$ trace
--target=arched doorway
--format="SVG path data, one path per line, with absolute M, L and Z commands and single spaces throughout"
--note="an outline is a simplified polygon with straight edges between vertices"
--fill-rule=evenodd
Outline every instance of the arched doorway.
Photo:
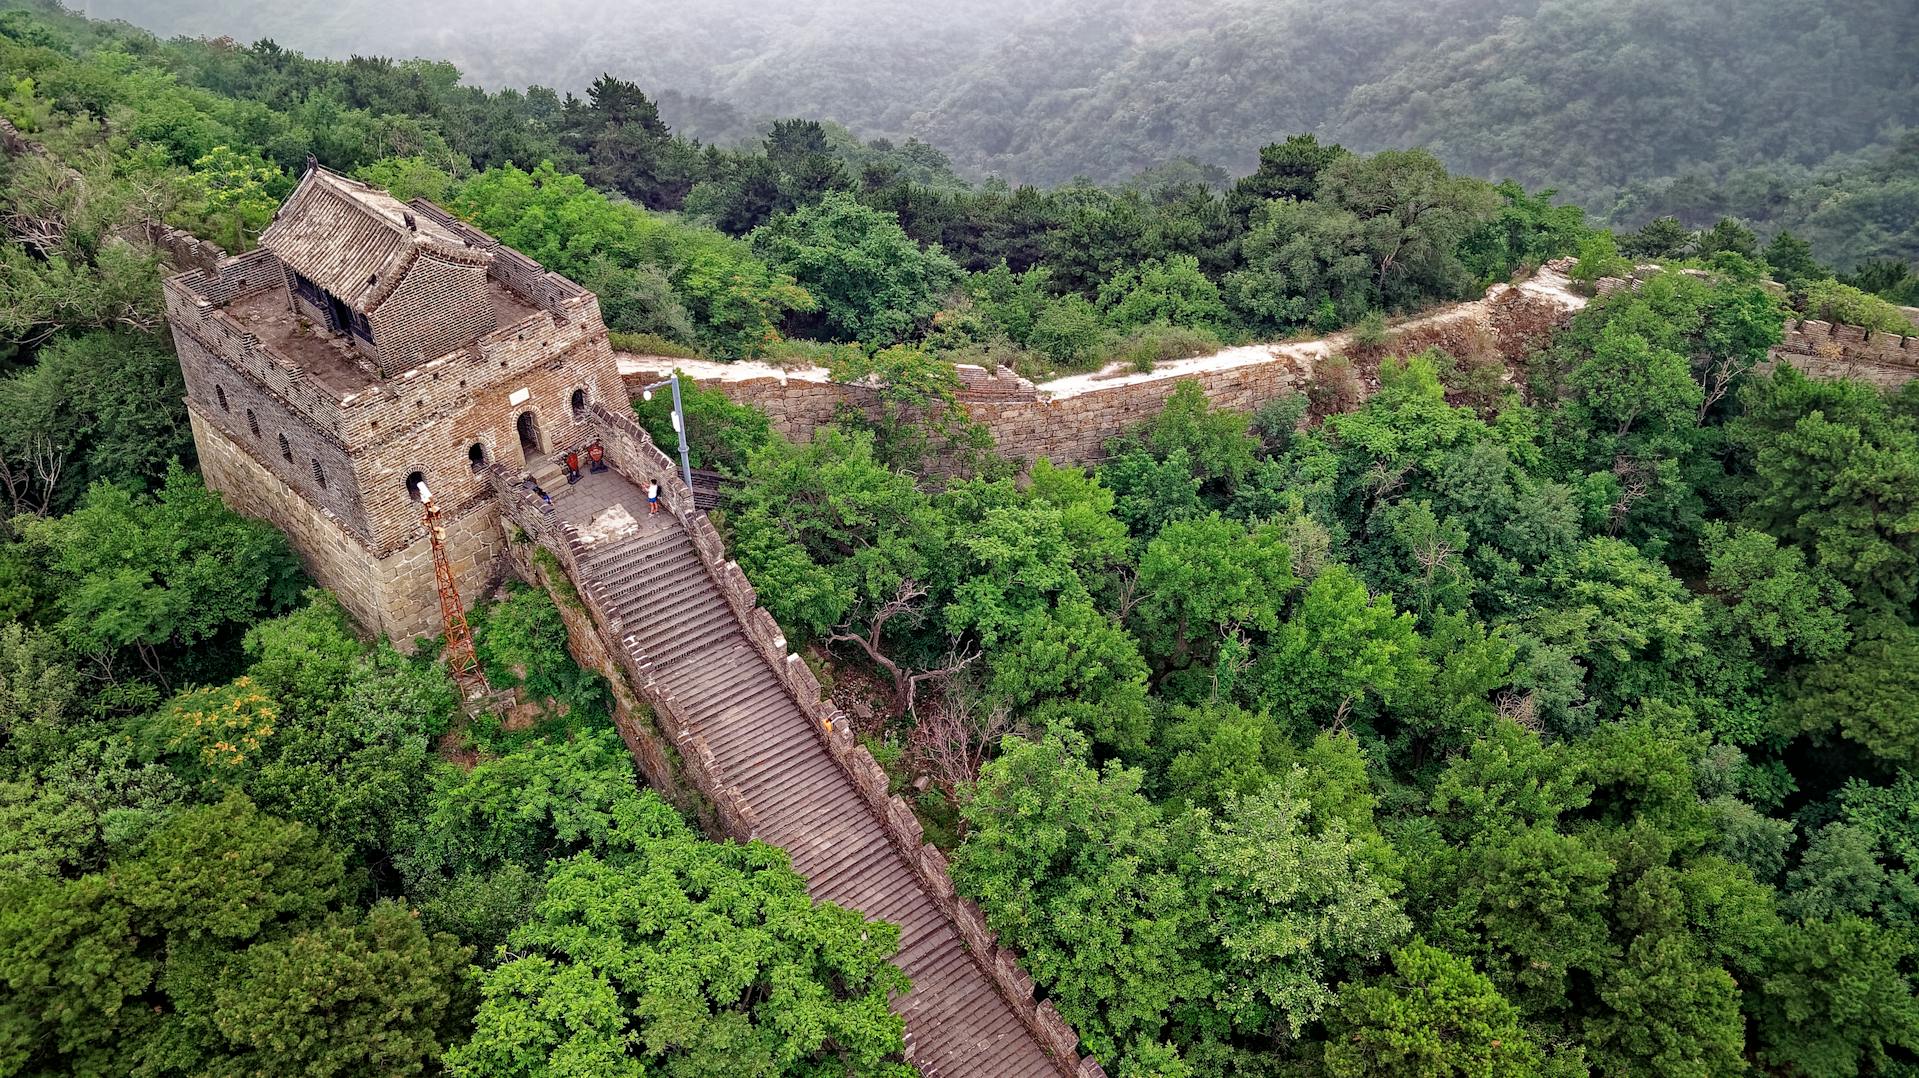
M 520 414 L 517 420 L 518 437 L 523 456 L 529 467 L 536 456 L 544 451 L 542 437 L 537 418 L 532 411 L 528 410 Z

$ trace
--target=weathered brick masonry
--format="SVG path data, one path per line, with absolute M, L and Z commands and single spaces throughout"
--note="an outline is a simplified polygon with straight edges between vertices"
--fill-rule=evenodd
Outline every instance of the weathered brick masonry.
M 1919 337 L 1868 331 L 1855 326 L 1839 325 L 1817 320 L 1797 320 L 1787 323 L 1785 339 L 1773 352 L 1773 359 L 1786 361 L 1814 376 L 1853 378 L 1884 387 L 1896 387 L 1919 377 Z
M 1106 441 L 1151 421 L 1181 382 L 1196 382 L 1215 406 L 1250 411 L 1282 394 L 1301 390 L 1310 378 L 1315 362 L 1345 346 L 1344 335 L 1318 341 L 1233 348 L 1214 355 L 1162 364 L 1149 373 L 1122 365 L 1036 385 L 1003 368 L 991 373 L 977 367 L 960 366 L 960 399 L 971 417 L 992 432 L 1000 454 L 1029 462 L 1044 457 L 1058 463 L 1088 463 L 1101 459 Z M 868 387 L 834 383 L 823 369 L 785 371 L 762 364 L 724 364 L 622 354 L 620 367 L 631 391 L 680 367 L 693 379 L 767 412 L 776 431 L 802 442 L 842 406 L 868 407 L 875 396 Z M 1562 272 L 1548 268 L 1523 286 L 1497 285 L 1486 297 L 1405 322 L 1396 331 L 1417 343 L 1421 335 L 1459 327 L 1479 331 L 1512 361 L 1523 357 L 1539 340 L 1538 326 L 1563 322 L 1586 301 L 1568 290 Z
M 1001 454 L 1030 462 L 1043 456 L 1057 463 L 1091 463 L 1101 458 L 1106 441 L 1151 421 L 1180 382 L 1195 381 L 1215 406 L 1251 411 L 1270 399 L 1305 387 L 1317 361 L 1339 352 L 1349 341 L 1344 334 L 1318 341 L 1233 348 L 1211 356 L 1163 364 L 1148 374 L 1117 364 L 1093 374 L 1073 376 L 1036 385 L 1001 367 L 996 373 L 962 365 L 960 399 L 971 417 L 991 431 Z M 864 409 L 875 400 L 871 388 L 833 382 L 822 368 L 786 370 L 755 363 L 728 364 L 622 354 L 619 366 L 631 392 L 679 367 L 698 382 L 764 411 L 781 435 L 804 442 L 845 404 Z M 1410 352 L 1464 333 L 1484 339 L 1510 365 L 1524 360 L 1589 301 L 1571 289 L 1564 273 L 1570 261 L 1546 267 L 1521 286 L 1497 285 L 1482 299 L 1445 308 L 1394 327 L 1394 342 Z M 1896 386 L 1919 376 L 1919 339 L 1799 319 L 1787 324 L 1785 340 L 1771 353 L 1773 362 L 1788 362 L 1815 376 L 1856 378 L 1884 386 Z M 1601 293 L 1632 286 L 1632 281 L 1609 279 L 1600 283 Z
M 165 283 L 166 310 L 187 384 L 196 441 L 210 484 L 238 509 L 287 530 L 313 575 L 365 624 L 405 645 L 414 635 L 438 631 L 438 597 L 415 484 L 425 482 L 444 508 L 457 583 L 466 596 L 476 595 L 502 572 L 497 509 L 477 465 L 498 462 L 517 471 L 584 438 L 586 406 L 622 395 L 596 297 L 420 200 L 406 205 L 362 184 L 313 168 L 263 236 L 261 250 L 183 272 Z
M 188 387 L 188 409 L 206 480 L 235 510 L 279 525 L 311 571 L 361 622 L 402 642 L 439 628 L 434 569 L 417 496 L 423 482 L 442 504 L 446 547 L 458 585 L 470 600 L 507 570 L 545 583 L 572 600 L 561 609 L 576 656 L 613 680 L 617 724 L 643 773 L 710 829 L 739 839 L 766 838 L 786 848 L 815 895 L 902 925 L 899 964 L 914 978 L 914 991 L 892 1003 L 906 1019 L 908 1056 L 931 1078 L 1099 1078 L 1099 1064 L 1077 1055 L 1077 1038 L 987 929 L 978 909 L 955 896 L 942 854 L 924 843 L 910 808 L 887 793 L 885 775 L 824 701 L 810 671 L 792 654 L 711 524 L 630 413 L 594 296 L 419 200 L 406 205 L 368 187 L 311 167 L 252 255 L 224 259 L 177 236 L 166 241 L 189 270 L 165 282 L 166 308 Z M 554 455 L 602 437 L 614 467 L 570 488 L 558 475 Z M 648 514 L 640 485 L 654 479 L 667 489 L 668 517 Z M 624 499 L 602 507 L 582 493 L 613 485 Z M 578 590 L 569 596 L 548 568 L 556 564 Z M 540 542 L 558 561 L 535 558 L 527 538 Z M 537 481 L 556 497 L 550 506 L 531 491 Z M 566 517 L 586 511 L 584 532 Z

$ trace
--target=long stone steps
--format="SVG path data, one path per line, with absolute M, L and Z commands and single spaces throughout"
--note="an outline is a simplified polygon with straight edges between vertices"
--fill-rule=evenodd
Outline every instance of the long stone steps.
M 901 926 L 900 947 L 895 959 L 913 981 L 913 991 L 894 1003 L 907 1025 L 908 1056 L 928 1078 L 1036 1078 L 1064 1073 L 998 993 L 833 756 L 828 753 L 782 679 L 745 637 L 740 623 L 683 529 L 669 526 L 595 544 L 584 568 L 608 608 L 618 617 L 635 659 L 705 743 L 724 782 L 735 789 L 757 822 L 759 837 L 785 849 L 814 896 Z

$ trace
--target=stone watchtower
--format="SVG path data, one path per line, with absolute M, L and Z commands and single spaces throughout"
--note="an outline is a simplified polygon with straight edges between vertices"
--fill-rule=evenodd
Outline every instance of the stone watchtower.
M 585 413 L 590 403 L 620 400 L 621 384 L 595 296 L 421 199 L 405 203 L 367 185 L 312 165 L 251 252 L 165 282 L 167 316 L 185 375 L 191 423 L 205 479 L 235 509 L 285 530 L 307 567 L 365 625 L 402 643 L 439 630 L 439 606 L 418 491 L 424 481 L 443 508 L 448 550 L 463 597 L 469 601 L 491 582 L 506 539 L 490 487 L 477 468 L 495 461 L 514 473 L 592 438 Z

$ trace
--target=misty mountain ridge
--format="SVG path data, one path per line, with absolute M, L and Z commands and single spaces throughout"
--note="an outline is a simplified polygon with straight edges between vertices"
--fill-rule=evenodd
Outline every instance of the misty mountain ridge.
M 830 118 L 866 137 L 921 138 L 948 153 L 961 174 L 1055 185 L 1079 176 L 1110 183 L 1182 156 L 1244 174 L 1261 145 L 1306 130 L 1361 150 L 1423 144 L 1460 172 L 1555 188 L 1603 218 L 1627 225 L 1664 211 L 1694 218 L 1732 211 L 1754 219 L 1781 212 L 1822 174 L 1882 168 L 1899 137 L 1919 120 L 1919 21 L 1895 2 L 1631 0 L 1613 3 L 1388 0 L 1360 7 L 1331 0 L 1083 0 L 1044 6 L 989 0 L 950 6 L 878 0 L 791 6 L 728 0 L 694 6 L 602 0 L 427 0 L 402 12 L 365 0 L 236 7 L 221 0 L 93 0 L 86 14 L 126 19 L 164 34 L 266 39 L 316 55 L 422 56 L 453 61 L 470 80 L 492 88 L 538 84 L 576 92 L 605 70 L 654 91 L 677 129 L 710 140 L 738 140 L 771 116 Z

